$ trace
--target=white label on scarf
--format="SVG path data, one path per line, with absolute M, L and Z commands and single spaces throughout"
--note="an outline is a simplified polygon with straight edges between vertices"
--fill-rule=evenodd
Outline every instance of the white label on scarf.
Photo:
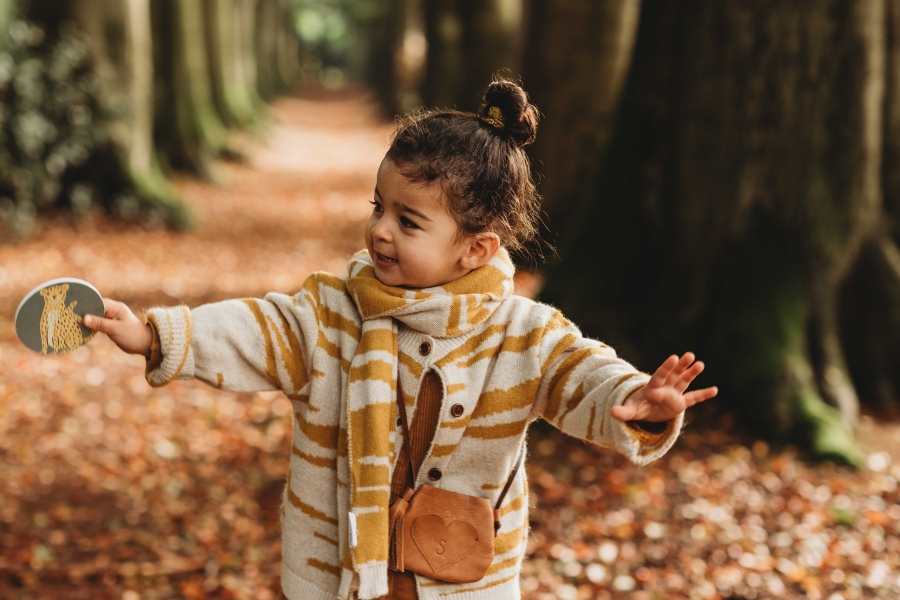
M 358 532 L 356 515 L 352 512 L 349 512 L 348 524 L 349 542 L 349 546 L 351 549 L 356 547 L 358 543 Z

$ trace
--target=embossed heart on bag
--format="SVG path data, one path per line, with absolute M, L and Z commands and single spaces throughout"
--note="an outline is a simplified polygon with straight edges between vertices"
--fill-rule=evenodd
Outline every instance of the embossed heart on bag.
M 477 529 L 472 525 L 463 521 L 453 521 L 448 526 L 438 514 L 427 514 L 417 518 L 411 526 L 411 536 L 417 547 L 435 574 L 464 558 L 474 550 L 479 539 Z

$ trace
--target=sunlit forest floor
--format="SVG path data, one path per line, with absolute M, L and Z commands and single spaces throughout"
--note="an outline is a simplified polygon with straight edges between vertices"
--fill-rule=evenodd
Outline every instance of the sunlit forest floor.
M 348 256 L 360 247 L 378 164 L 387 146 L 391 127 L 363 94 L 308 94 L 276 101 L 266 142 L 242 138 L 248 161 L 221 165 L 219 187 L 183 176 L 176 184 L 202 222 L 191 232 L 146 231 L 96 216 L 75 225 L 55 219 L 21 242 L 0 249 L 0 598 L 145 599 L 182 598 L 275 598 L 280 570 L 279 508 L 290 448 L 290 405 L 280 393 L 229 394 L 192 382 L 152 390 L 143 379 L 143 360 L 120 352 L 104 337 L 63 358 L 43 358 L 25 349 L 15 337 L 12 320 L 18 301 L 39 282 L 64 275 L 90 280 L 104 295 L 127 302 L 135 310 L 155 304 L 196 304 L 226 298 L 296 290 L 311 271 L 323 269 L 343 274 Z M 860 434 L 871 470 L 856 472 L 835 465 L 806 465 L 791 451 L 735 437 L 726 421 L 713 428 L 691 424 L 669 455 L 650 467 L 636 468 L 612 453 L 537 427 L 531 433 L 529 472 L 533 526 L 522 581 L 525 599 L 802 598 L 834 600 L 900 597 L 900 426 L 867 418 Z

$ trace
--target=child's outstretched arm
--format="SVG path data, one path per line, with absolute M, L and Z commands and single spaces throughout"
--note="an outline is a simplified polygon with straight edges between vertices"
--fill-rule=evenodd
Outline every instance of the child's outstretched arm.
M 629 396 L 621 405 L 612 407 L 610 412 L 612 416 L 622 421 L 638 420 L 656 422 L 670 420 L 691 406 L 716 396 L 718 391 L 715 386 L 684 393 L 690 384 L 704 370 L 704 363 L 695 360 L 694 353 L 688 352 L 681 357 L 671 355 L 656 371 L 645 386 Z
M 703 369 L 702 363 L 694 363 L 694 355 L 689 353 L 681 358 L 669 357 L 652 377 L 618 357 L 613 349 L 599 341 L 584 337 L 578 328 L 557 311 L 545 327 L 540 342 L 539 359 L 541 366 L 541 380 L 532 410 L 534 416 L 543 418 L 567 434 L 604 446 L 613 447 L 637 464 L 646 464 L 659 458 L 670 448 L 680 434 L 685 408 L 716 395 L 715 387 L 684 394 L 689 384 Z M 648 426 L 655 421 L 661 426 Z
M 145 321 L 140 320 L 125 304 L 105 299 L 105 318 L 92 317 L 85 326 L 105 333 L 124 351 L 148 358 L 147 379 L 152 386 L 162 386 L 176 379 L 198 379 L 222 390 L 247 392 L 280 389 L 290 396 L 299 393 L 309 382 L 309 360 L 317 341 L 317 299 L 321 291 L 315 277 L 310 277 L 298 295 L 270 294 L 264 299 L 245 298 L 203 305 L 192 309 L 182 306 L 149 309 Z

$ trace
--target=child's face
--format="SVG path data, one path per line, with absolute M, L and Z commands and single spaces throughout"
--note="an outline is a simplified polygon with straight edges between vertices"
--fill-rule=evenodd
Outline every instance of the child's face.
M 478 254 L 484 254 L 483 243 L 475 239 L 483 236 L 467 236 L 460 240 L 457 235 L 458 225 L 449 211 L 449 203 L 444 198 L 444 192 L 439 185 L 422 186 L 406 179 L 388 159 L 383 159 L 378 172 L 372 214 L 365 228 L 366 245 L 374 264 L 376 277 L 384 284 L 397 287 L 423 288 L 446 284 L 455 280 L 488 261 L 497 249 L 492 250 L 486 260 Z

